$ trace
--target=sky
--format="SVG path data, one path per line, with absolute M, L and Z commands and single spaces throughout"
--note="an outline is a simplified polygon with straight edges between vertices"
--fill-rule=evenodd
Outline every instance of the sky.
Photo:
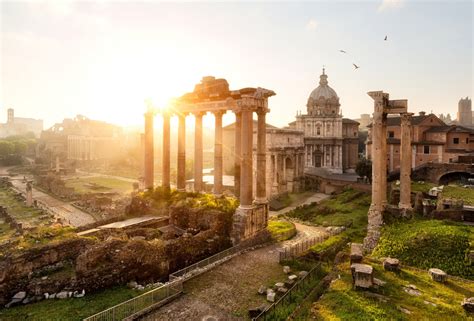
M 155 106 L 163 107 L 173 98 L 193 90 L 195 84 L 208 75 L 227 79 L 231 89 L 258 86 L 274 90 L 277 95 L 269 99 L 270 112 L 266 122 L 281 127 L 294 120 L 297 111 L 306 111 L 306 102 L 312 90 L 318 86 L 321 70 L 325 66 L 329 84 L 339 95 L 343 117 L 357 118 L 363 113 L 373 113 L 373 102 L 366 92 L 383 89 L 393 99 L 408 99 L 409 110 L 456 114 L 459 98 L 473 95 L 473 3 L 469 1 L 392 1 L 235 2 L 81 1 L 0 1 L 0 121 L 6 121 L 6 108 L 14 108 L 16 116 L 44 119 L 46 127 L 78 114 L 122 125 L 142 124 L 146 99 L 151 99 Z M 225 124 L 234 120 L 230 113 L 223 118 Z M 204 123 L 212 124 L 212 115 Z M 361 67 L 354 71 L 353 62 Z

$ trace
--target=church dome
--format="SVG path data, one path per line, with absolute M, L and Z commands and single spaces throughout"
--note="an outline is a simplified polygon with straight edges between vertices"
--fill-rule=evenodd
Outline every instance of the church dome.
M 327 76 L 323 67 L 323 72 L 320 77 L 320 81 L 318 87 L 312 91 L 308 99 L 307 106 L 308 114 L 315 116 L 327 116 L 334 117 L 335 115 L 339 115 L 340 111 L 339 97 L 338 97 L 336 92 L 332 88 L 328 86 Z
M 320 79 L 319 86 L 311 92 L 310 97 L 313 101 L 318 100 L 319 100 L 321 96 L 322 98 L 327 99 L 335 98 L 337 99 L 338 97 L 335 91 L 329 85 L 328 87 L 328 83 L 327 78 L 329 77 L 325 74 L 325 70 L 323 68 L 323 73 L 320 77 Z

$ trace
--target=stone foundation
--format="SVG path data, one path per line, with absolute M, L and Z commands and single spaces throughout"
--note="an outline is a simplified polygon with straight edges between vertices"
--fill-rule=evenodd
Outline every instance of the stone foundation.
M 263 203 L 259 204 L 255 204 L 247 207 L 239 206 L 236 211 L 234 215 L 233 224 L 233 229 L 231 235 L 232 244 L 236 245 L 244 241 L 254 237 L 258 234 L 266 229 L 268 222 L 268 212 L 269 208 L 268 203 Z

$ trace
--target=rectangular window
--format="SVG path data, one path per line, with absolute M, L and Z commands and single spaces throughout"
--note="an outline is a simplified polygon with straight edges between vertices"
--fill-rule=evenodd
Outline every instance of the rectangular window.
M 430 146 L 429 145 L 425 145 L 424 148 L 424 154 L 429 154 L 430 152 Z
M 394 138 L 394 132 L 393 131 L 389 131 L 388 134 L 389 138 Z
M 469 142 L 469 138 L 466 138 L 466 144 L 470 143 Z
M 453 138 L 453 143 L 455 144 L 459 144 L 459 138 Z

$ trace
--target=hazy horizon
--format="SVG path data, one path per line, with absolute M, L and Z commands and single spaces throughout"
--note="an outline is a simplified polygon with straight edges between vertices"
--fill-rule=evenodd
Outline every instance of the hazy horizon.
M 273 90 L 278 94 L 269 100 L 271 112 L 266 120 L 272 125 L 284 126 L 293 120 L 297 110 L 305 111 L 306 101 L 311 91 L 318 86 L 319 77 L 324 64 L 330 85 L 339 95 L 344 118 L 358 118 L 363 113 L 372 113 L 373 103 L 366 93 L 373 90 L 385 90 L 394 99 L 408 99 L 409 110 L 449 114 L 455 119 L 459 98 L 473 95 L 472 30 L 473 3 L 469 1 L 446 2 L 384 1 L 367 2 L 259 3 L 173 3 L 91 1 L 1 2 L 1 48 L 0 121 L 6 120 L 6 108 L 14 108 L 17 116 L 43 119 L 46 127 L 81 113 L 90 118 L 126 126 L 142 124 L 146 98 L 152 98 L 158 106 L 164 105 L 169 99 L 191 91 L 203 76 L 210 75 L 228 80 L 231 89 L 259 86 Z M 230 113 L 224 120 L 225 125 L 233 120 Z M 354 70 L 352 63 L 359 65 L 360 69 Z M 207 124 L 212 124 L 212 117 L 208 117 Z

